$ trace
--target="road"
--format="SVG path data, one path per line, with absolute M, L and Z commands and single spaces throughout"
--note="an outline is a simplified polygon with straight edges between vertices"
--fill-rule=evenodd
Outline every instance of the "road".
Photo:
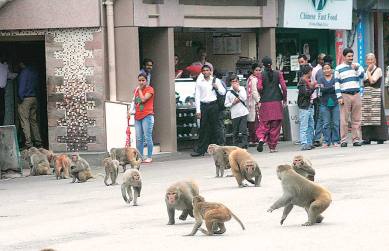
M 254 149 L 250 149 L 261 168 L 263 177 L 261 187 L 238 188 L 234 178 L 214 178 L 215 170 L 211 157 L 191 158 L 158 162 L 142 166 L 143 188 L 138 207 L 127 206 L 121 197 L 120 186 L 105 187 L 101 176 L 85 183 L 71 184 L 69 180 L 56 180 L 54 176 L 41 176 L 18 178 L 0 181 L 0 250 L 38 250 L 49 247 L 58 250 L 186 250 L 234 250 L 238 248 L 260 250 L 388 250 L 389 242 L 389 218 L 388 214 L 389 188 L 389 144 L 358 147 L 319 149 L 303 152 L 298 151 L 297 146 L 283 145 L 278 153 L 257 153 Z M 324 222 L 307 228 L 300 225 L 306 221 L 306 212 L 301 208 L 295 207 L 288 217 L 283 226 L 279 224 L 282 208 L 271 213 L 265 212 L 269 207 L 282 193 L 280 183 L 275 174 L 275 167 L 279 164 L 290 163 L 294 155 L 302 153 L 310 158 L 316 171 L 316 181 L 329 189 L 332 193 L 333 202 L 324 214 Z M 168 185 L 176 181 L 190 178 L 196 180 L 200 187 L 200 193 L 209 201 L 222 202 L 240 217 L 246 226 L 246 231 L 242 230 L 235 220 L 226 223 L 227 231 L 223 236 L 205 236 L 199 232 L 195 237 L 183 237 L 190 232 L 194 222 L 190 216 L 186 222 L 177 220 L 174 226 L 166 226 L 168 220 L 164 201 L 164 193 Z M 102 168 L 97 168 L 94 173 L 103 173 Z M 121 173 L 118 180 L 121 184 Z

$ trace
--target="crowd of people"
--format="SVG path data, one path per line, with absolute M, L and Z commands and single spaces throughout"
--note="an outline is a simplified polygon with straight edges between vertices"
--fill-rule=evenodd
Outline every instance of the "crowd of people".
M 375 54 L 370 53 L 366 55 L 367 69 L 353 62 L 355 52 L 350 48 L 345 48 L 343 52 L 343 62 L 334 68 L 332 57 L 321 53 L 317 56 L 316 66 L 312 67 L 305 55 L 301 55 L 297 58 L 301 68 L 297 74 L 299 80 L 297 85 L 298 91 L 297 103 L 299 111 L 299 142 L 302 150 L 310 150 L 316 147 L 347 147 L 349 128 L 351 124 L 351 143 L 356 147 L 376 141 L 379 145 L 388 139 L 388 132 L 382 98 L 382 71 L 376 64 Z M 262 152 L 266 143 L 271 153 L 276 152 L 284 113 L 284 109 L 287 105 L 287 88 L 283 77 L 283 73 L 272 68 L 272 59 L 266 56 L 262 61 L 262 67 L 255 63 L 252 67 L 252 73 L 247 79 L 246 89 L 239 85 L 239 78 L 234 74 L 228 80 L 231 88 L 227 90 L 223 84 L 210 73 L 210 66 L 204 64 L 201 69 L 204 77 L 197 81 L 195 95 L 197 116 L 200 120 L 199 144 L 191 156 L 201 156 L 205 154 L 207 144 L 220 142 L 219 137 L 224 137 L 220 132 L 220 123 L 216 122 L 221 96 L 225 94 L 225 106 L 230 108 L 233 130 L 233 145 L 245 148 L 256 145 L 257 151 Z

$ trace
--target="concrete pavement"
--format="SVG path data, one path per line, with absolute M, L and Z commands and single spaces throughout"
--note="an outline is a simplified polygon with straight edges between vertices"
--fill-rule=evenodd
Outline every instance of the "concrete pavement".
M 311 151 L 299 152 L 297 146 L 285 144 L 280 147 L 280 152 L 273 154 L 256 152 L 254 148 L 250 150 L 260 165 L 263 177 L 261 187 L 238 188 L 234 178 L 216 179 L 213 161 L 210 157 L 190 158 L 185 156 L 141 166 L 143 186 L 138 208 L 126 205 L 121 197 L 120 186 L 106 187 L 101 176 L 85 183 L 71 184 L 69 179 L 57 181 L 54 176 L 43 176 L 19 178 L 0 181 L 0 250 L 37 250 L 49 247 L 59 250 L 232 250 L 240 248 L 258 250 L 387 250 L 389 245 L 389 219 L 388 215 L 389 195 L 389 144 L 342 148 L 316 149 Z M 280 183 L 275 174 L 275 167 L 279 164 L 290 163 L 294 155 L 302 153 L 310 158 L 316 171 L 316 180 L 332 192 L 333 202 L 324 214 L 324 222 L 311 227 L 301 227 L 306 220 L 306 212 L 301 208 L 295 207 L 288 217 L 283 226 L 279 225 L 282 209 L 267 214 L 266 209 L 282 194 Z M 200 233 L 193 237 L 182 237 L 191 231 L 194 221 L 190 216 L 185 223 L 177 219 L 175 226 L 166 225 L 168 220 L 164 200 L 165 189 L 173 182 L 190 178 L 195 179 L 199 184 L 201 194 L 209 201 L 221 202 L 228 206 L 245 224 L 247 230 L 243 231 L 235 220 L 226 223 L 227 231 L 224 235 L 208 237 Z M 94 173 L 103 173 L 102 168 L 97 168 Z M 118 180 L 121 184 L 121 173 Z

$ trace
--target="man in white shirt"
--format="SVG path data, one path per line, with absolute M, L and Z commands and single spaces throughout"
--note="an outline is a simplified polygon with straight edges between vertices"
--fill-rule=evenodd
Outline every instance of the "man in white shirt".
M 11 73 L 9 72 L 9 68 L 7 63 L 5 62 L 5 58 L 4 56 L 0 54 L 0 125 L 1 127 L 4 123 L 5 109 L 5 89 L 7 84 L 7 80 L 9 79 L 13 79 L 15 78 L 17 74 Z
M 245 104 L 247 97 L 247 95 L 244 87 L 240 86 L 239 82 L 239 78 L 235 74 L 231 76 L 230 81 L 232 89 L 227 92 L 225 100 L 225 106 L 230 108 L 233 130 L 233 145 L 243 148 L 248 148 L 247 123 L 247 118 L 248 110 Z
M 207 65 L 202 65 L 202 73 L 204 77 L 196 81 L 195 94 L 196 115 L 200 120 L 199 139 L 197 148 L 194 153 L 191 154 L 192 157 L 203 156 L 207 149 L 209 144 L 214 142 L 219 145 L 221 141 L 222 143 L 220 125 L 218 122 L 219 107 L 218 107 L 216 91 L 221 95 L 225 95 L 226 91 L 219 79 L 211 77 L 211 68 Z

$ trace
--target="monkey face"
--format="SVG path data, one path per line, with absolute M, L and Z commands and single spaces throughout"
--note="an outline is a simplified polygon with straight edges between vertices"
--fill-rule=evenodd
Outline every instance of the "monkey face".
M 139 181 L 140 179 L 140 175 L 137 173 L 135 173 L 132 175 L 132 179 L 135 181 Z
M 76 155 L 72 155 L 71 158 L 73 162 L 79 161 L 78 160 L 78 156 Z
M 178 193 L 175 191 L 168 191 L 166 195 L 167 200 L 169 204 L 175 204 L 178 199 Z
M 211 144 L 209 145 L 207 150 L 208 154 L 213 155 L 215 151 L 215 144 Z
M 192 200 L 193 205 L 194 204 L 200 202 L 204 202 L 205 201 L 204 197 L 203 197 L 199 195 L 195 196 L 194 196 Z
M 248 174 L 251 175 L 254 173 L 255 169 L 255 163 L 251 161 L 247 161 L 245 165 L 245 169 Z

